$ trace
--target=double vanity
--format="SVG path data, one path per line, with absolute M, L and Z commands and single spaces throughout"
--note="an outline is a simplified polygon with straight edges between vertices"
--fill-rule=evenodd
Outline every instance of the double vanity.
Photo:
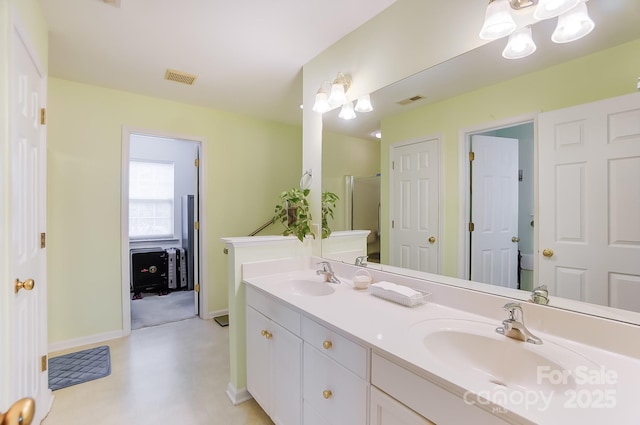
M 487 424 L 555 424 L 638 423 L 637 396 L 640 386 L 640 358 L 637 346 L 637 327 L 594 317 L 482 293 L 429 280 L 396 275 L 378 270 L 367 270 L 375 282 L 388 281 L 431 294 L 425 304 L 409 307 L 373 296 L 368 290 L 355 289 L 351 279 L 361 267 L 330 261 L 329 266 L 339 283 L 331 283 L 321 258 L 310 256 L 269 261 L 247 262 L 242 265 L 242 279 L 245 286 L 247 390 L 278 425 L 338 425 Z

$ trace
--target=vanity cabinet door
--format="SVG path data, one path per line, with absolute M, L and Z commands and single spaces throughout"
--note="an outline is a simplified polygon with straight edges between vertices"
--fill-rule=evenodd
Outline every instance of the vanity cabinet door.
M 277 425 L 300 425 L 302 416 L 302 383 L 301 379 L 302 367 L 302 339 L 298 337 L 248 305 L 246 310 L 247 344 L 247 390 Z
M 266 411 L 269 407 L 269 342 L 262 333 L 269 330 L 270 326 L 270 320 L 266 317 L 251 307 L 247 306 L 246 311 L 246 345 L 247 359 L 246 363 L 247 371 L 247 389 L 252 396 L 261 407 Z
M 370 425 L 435 425 L 434 423 L 421 416 L 391 397 L 376 388 L 372 386 L 370 390 Z
M 276 425 L 297 425 L 301 423 L 302 399 L 302 339 L 298 337 L 272 321 L 273 335 L 270 341 L 271 399 L 271 417 Z
M 368 407 L 368 383 L 324 354 L 320 352 L 305 342 L 304 347 L 304 401 L 305 405 L 320 413 L 324 419 L 323 423 L 334 425 L 367 425 Z

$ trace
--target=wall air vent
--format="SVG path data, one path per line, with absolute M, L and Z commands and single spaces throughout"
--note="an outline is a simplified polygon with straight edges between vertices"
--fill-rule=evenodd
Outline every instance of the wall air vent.
M 169 69 L 166 70 L 165 77 L 166 80 L 173 81 L 189 85 L 193 85 L 193 84 L 197 77 L 196 75 L 180 71 Z
M 407 105 L 425 98 L 424 96 L 420 95 L 416 95 L 411 97 L 397 102 L 398 104 L 403 105 Z

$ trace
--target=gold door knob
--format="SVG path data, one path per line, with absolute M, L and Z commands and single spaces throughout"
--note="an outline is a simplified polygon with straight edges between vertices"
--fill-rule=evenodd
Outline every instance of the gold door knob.
M 511 239 L 513 243 L 516 243 L 520 241 L 519 237 L 514 237 L 516 236 L 512 237 L 512 239 Z
M 14 288 L 14 292 L 16 293 L 21 289 L 26 289 L 24 290 L 31 291 L 34 287 L 36 282 L 32 279 L 28 279 L 22 282 L 18 279 L 16 279 L 15 282 Z
M 322 394 L 325 399 L 328 399 L 332 397 L 332 392 L 329 390 L 324 390 Z
M 552 257 L 554 255 L 554 251 L 551 249 L 544 249 L 543 252 L 543 256 L 546 257 Z
M 434 236 L 430 236 L 432 237 L 429 237 L 428 241 L 430 244 L 434 244 L 436 242 L 436 238 Z
M 0 413 L 0 424 L 13 425 L 29 425 L 32 423 L 35 411 L 35 401 L 31 398 L 24 398 L 15 402 L 6 413 Z
M 327 350 L 332 348 L 332 342 L 328 340 L 325 340 L 322 345 L 324 349 L 328 349 Z

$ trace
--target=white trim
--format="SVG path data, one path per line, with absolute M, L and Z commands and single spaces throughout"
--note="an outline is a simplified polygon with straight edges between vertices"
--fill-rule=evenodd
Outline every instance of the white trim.
M 339 239 L 339 238 L 368 237 L 368 236 L 371 232 L 371 230 L 348 230 L 344 231 L 333 231 L 329 237 L 330 238 Z
M 391 251 L 393 233 L 391 228 L 393 197 L 393 181 L 394 175 L 392 166 L 394 157 L 393 154 L 395 148 L 418 143 L 436 140 L 438 149 L 439 182 L 438 191 L 438 201 L 439 205 L 438 212 L 439 216 L 438 231 L 438 237 L 441 242 L 437 245 L 438 258 L 436 274 L 441 274 L 443 269 L 444 259 L 444 205 L 445 201 L 444 190 L 444 173 L 445 169 L 443 145 L 443 141 L 444 137 L 442 133 L 434 133 L 436 134 L 427 135 L 395 143 L 389 145 L 388 184 L 388 219 L 387 228 L 389 237 L 388 240 L 388 258 L 391 259 Z
M 534 170 L 537 175 L 537 126 L 538 112 L 531 113 L 489 122 L 459 129 L 458 144 L 458 168 L 459 172 L 458 183 L 458 193 L 459 197 L 458 206 L 458 229 L 460 229 L 458 236 L 458 278 L 469 280 L 469 262 L 470 262 L 468 225 L 469 221 L 468 213 L 470 204 L 468 184 L 470 178 L 468 153 L 470 149 L 471 136 L 475 134 L 512 127 L 532 122 L 534 126 Z M 537 177 L 534 181 L 534 212 L 536 216 L 538 203 L 537 190 Z M 534 253 L 537 246 L 537 230 L 534 230 Z
M 229 311 L 228 309 L 221 309 L 223 310 L 218 310 L 209 312 L 207 316 L 204 318 L 208 319 L 212 319 L 219 316 L 228 315 Z
M 123 337 L 131 334 L 130 278 L 129 242 L 128 219 L 128 205 L 129 193 L 128 184 L 130 141 L 131 134 L 137 134 L 188 141 L 198 144 L 199 150 L 199 165 L 198 169 L 199 177 L 199 208 L 200 242 L 204 239 L 201 235 L 206 235 L 205 207 L 206 203 L 206 156 L 206 138 L 154 130 L 123 126 L 121 138 L 122 153 L 121 164 L 121 260 L 122 326 Z M 198 297 L 199 303 L 198 310 L 200 319 L 207 319 L 208 305 L 208 266 L 206 261 L 201 260 L 208 257 L 207 245 L 201 242 L 199 252 L 200 290 Z
M 228 383 L 226 393 L 228 397 L 234 406 L 250 400 L 253 398 L 246 388 L 236 389 L 232 383 Z
M 121 338 L 127 335 L 121 330 L 109 332 L 82 337 L 51 343 L 48 346 L 48 353 L 56 352 L 72 348 L 74 348 Z
M 278 243 L 290 243 L 294 241 L 301 242 L 294 236 L 246 236 L 244 237 L 233 237 L 219 238 L 229 247 L 238 247 L 257 246 Z M 312 238 L 311 236 L 307 236 L 308 239 Z

